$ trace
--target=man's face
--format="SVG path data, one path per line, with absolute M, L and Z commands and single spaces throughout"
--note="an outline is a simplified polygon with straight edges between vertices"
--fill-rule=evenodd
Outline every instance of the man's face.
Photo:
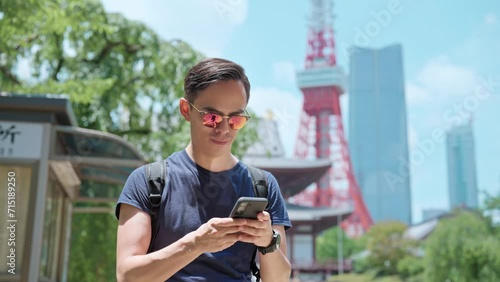
M 199 153 L 208 155 L 212 157 L 219 157 L 227 154 L 231 154 L 231 147 L 239 131 L 230 127 L 226 117 L 216 127 L 208 127 L 204 125 L 202 115 L 186 101 L 181 101 L 181 112 L 186 119 L 191 123 L 191 138 L 193 149 Z M 214 84 L 199 93 L 197 97 L 192 103 L 198 110 L 205 112 L 218 114 L 223 116 L 246 115 L 245 109 L 247 100 L 244 86 L 241 81 L 233 80 L 228 81 L 221 81 Z M 183 108 L 188 111 L 183 111 Z

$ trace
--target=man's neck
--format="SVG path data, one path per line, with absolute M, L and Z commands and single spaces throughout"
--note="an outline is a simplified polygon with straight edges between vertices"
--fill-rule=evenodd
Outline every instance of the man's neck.
M 228 170 L 232 168 L 236 165 L 238 161 L 236 157 L 234 157 L 231 153 L 215 157 L 202 152 L 198 152 L 198 151 L 194 149 L 192 143 L 189 143 L 185 150 L 190 158 L 198 165 L 210 171 L 215 172 L 219 172 Z

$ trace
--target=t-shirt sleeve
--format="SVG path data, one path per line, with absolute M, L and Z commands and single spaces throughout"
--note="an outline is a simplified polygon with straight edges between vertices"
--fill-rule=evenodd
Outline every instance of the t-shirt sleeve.
M 115 210 L 115 214 L 118 220 L 119 219 L 120 207 L 121 204 L 127 204 L 137 208 L 149 214 L 149 206 L 148 185 L 147 181 L 145 177 L 145 167 L 141 166 L 133 171 L 129 176 L 125 184 L 117 203 Z
M 278 183 L 275 177 L 270 173 L 267 178 L 268 184 L 268 189 L 269 211 L 273 225 L 281 225 L 285 227 L 285 230 L 289 229 L 292 225 L 288 214 L 285 201 L 283 197 Z

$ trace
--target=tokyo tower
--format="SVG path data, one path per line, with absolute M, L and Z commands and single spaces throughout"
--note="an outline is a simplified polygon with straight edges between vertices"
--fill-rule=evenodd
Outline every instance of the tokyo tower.
M 355 179 L 343 127 L 340 104 L 340 95 L 344 93 L 345 76 L 341 68 L 336 65 L 335 46 L 333 27 L 332 0 L 311 0 L 312 10 L 308 20 L 307 52 L 305 60 L 305 69 L 297 73 L 297 82 L 304 96 L 302 113 L 295 150 L 296 157 L 303 159 L 313 158 L 320 159 L 330 159 L 333 163 L 329 171 L 317 181 L 315 190 L 308 189 L 290 200 L 297 203 L 317 207 L 353 207 L 354 211 L 349 218 L 342 222 L 342 226 L 349 236 L 359 236 L 368 230 L 372 224 L 372 220 L 363 200 L 360 190 Z

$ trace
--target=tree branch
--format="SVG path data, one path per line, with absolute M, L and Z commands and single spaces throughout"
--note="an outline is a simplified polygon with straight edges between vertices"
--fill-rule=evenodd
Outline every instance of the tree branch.
M 150 134 L 153 133 L 151 129 L 145 128 L 135 128 L 137 129 L 123 130 L 110 130 L 109 132 L 117 135 L 122 136 L 126 134 L 129 135 L 145 135 L 145 136 Z
M 34 41 L 39 38 L 39 35 L 37 34 L 35 34 L 29 37 L 25 40 L 25 43 L 28 44 L 32 43 Z M 22 45 L 20 44 L 15 47 L 16 52 L 17 51 L 20 51 L 22 47 Z
M 58 74 L 62 68 L 63 64 L 65 60 L 64 57 L 61 56 L 55 69 L 53 74 L 52 75 L 52 79 L 55 81 L 59 81 L 58 76 L 57 78 Z
M 58 74 L 62 68 L 63 64 L 65 60 L 64 57 L 64 53 L 62 43 L 63 45 L 63 40 L 61 40 L 61 36 L 59 34 L 55 33 L 54 32 L 55 40 L 55 48 L 58 48 L 58 50 L 57 54 L 59 57 L 57 64 L 51 76 L 54 81 L 58 81 Z
M 108 42 L 108 43 L 99 53 L 96 57 L 90 60 L 85 59 L 84 62 L 99 64 L 107 54 L 109 54 L 113 48 L 114 48 L 121 45 L 125 47 L 125 51 L 130 54 L 133 54 L 146 47 L 143 45 L 130 45 L 123 41 L 118 41 L 120 42 Z
M 0 72 L 5 75 L 6 79 L 7 78 L 15 84 L 19 85 L 21 84 L 17 77 L 9 70 L 11 69 L 9 69 L 4 66 L 0 66 Z

